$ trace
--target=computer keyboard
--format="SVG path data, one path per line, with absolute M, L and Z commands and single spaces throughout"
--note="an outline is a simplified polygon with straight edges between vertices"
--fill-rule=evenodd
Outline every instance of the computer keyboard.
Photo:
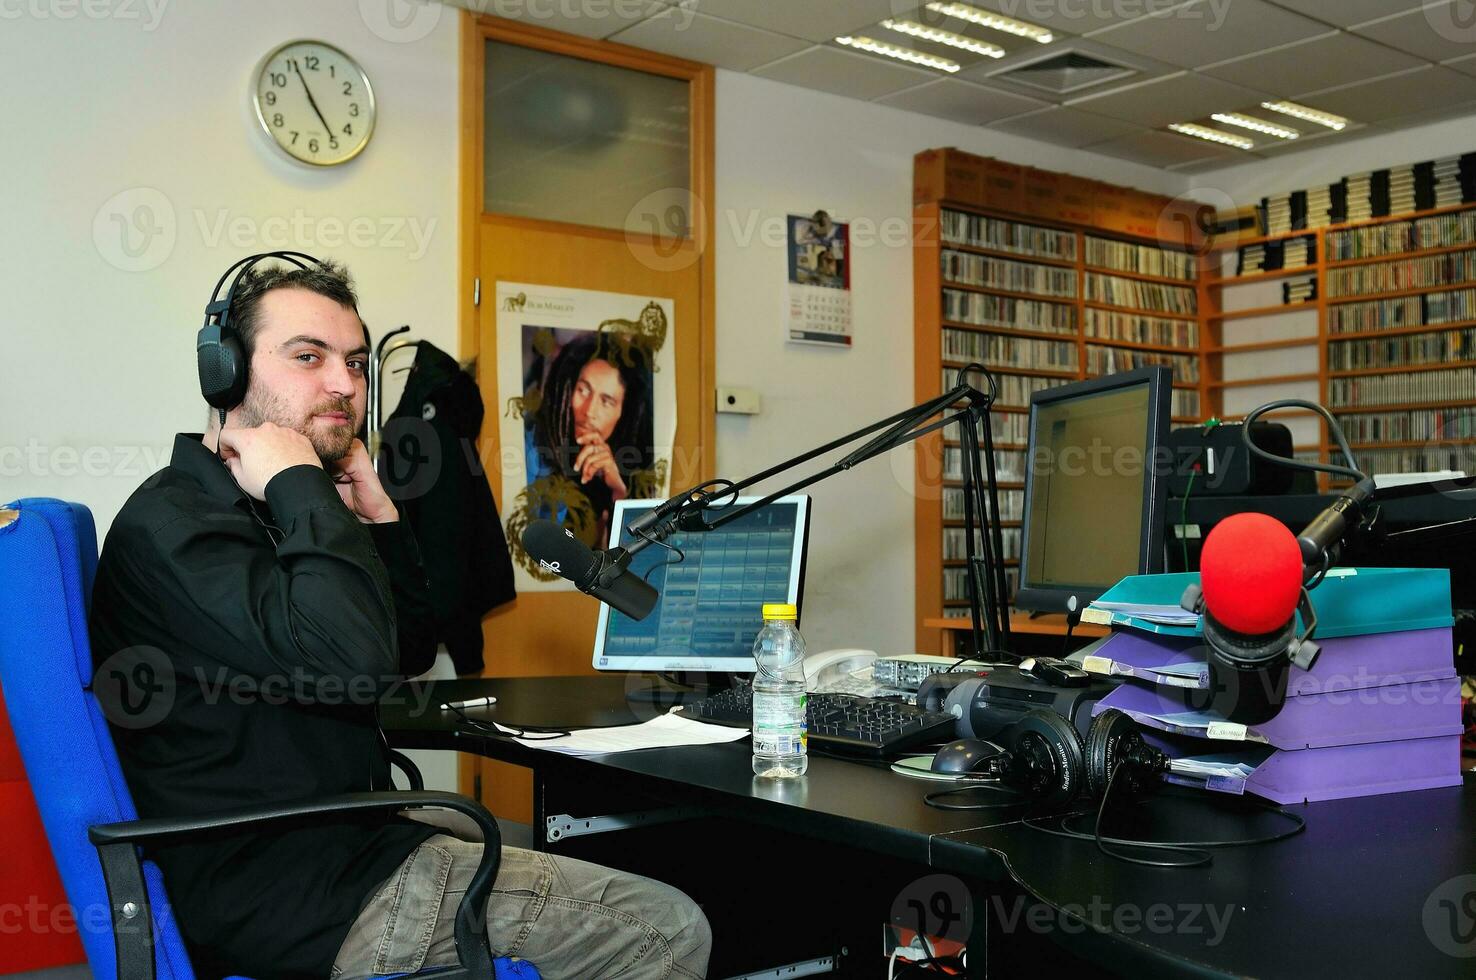
M 834 693 L 812 693 L 807 696 L 808 737 L 812 747 L 853 754 L 886 755 L 901 753 L 914 747 L 954 739 L 956 719 L 950 714 L 927 711 L 905 703 Z M 706 722 L 737 727 L 752 727 L 752 692 L 748 689 L 730 689 L 702 700 L 685 703 L 682 711 L 687 717 Z

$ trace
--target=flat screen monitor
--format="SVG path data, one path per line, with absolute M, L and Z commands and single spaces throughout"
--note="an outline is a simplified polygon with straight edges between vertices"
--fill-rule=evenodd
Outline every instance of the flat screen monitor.
M 678 532 L 665 542 L 674 550 L 650 545 L 632 557 L 630 571 L 645 577 L 660 594 L 652 613 L 637 622 L 601 603 L 593 653 L 593 667 L 603 671 L 705 672 L 753 673 L 752 645 L 762 624 L 762 606 L 767 603 L 801 604 L 808 537 L 809 496 L 784 496 L 719 528 L 704 532 Z M 615 503 L 609 547 L 630 546 L 635 539 L 626 528 L 633 520 L 664 502 L 656 499 L 626 499 Z M 740 506 L 763 498 L 739 497 L 731 506 Z M 717 507 L 708 516 L 722 513 Z
M 1067 611 L 1072 596 L 1081 607 L 1127 575 L 1162 572 L 1164 515 L 1169 471 L 1164 452 L 1171 415 L 1172 372 L 1157 366 L 1061 386 L 1032 394 L 1029 415 L 1018 608 L 1036 611 Z

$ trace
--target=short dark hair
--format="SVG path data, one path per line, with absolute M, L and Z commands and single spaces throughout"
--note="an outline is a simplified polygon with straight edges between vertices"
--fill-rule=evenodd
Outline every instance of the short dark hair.
M 260 301 L 268 291 L 286 288 L 303 289 L 328 298 L 357 313 L 357 297 L 350 274 L 342 264 L 324 259 L 320 265 L 301 268 L 291 265 L 258 265 L 250 269 L 238 285 L 232 298 L 229 318 L 240 336 L 245 357 L 249 363 L 254 352 L 255 336 L 260 328 Z M 365 325 L 366 345 L 370 339 Z

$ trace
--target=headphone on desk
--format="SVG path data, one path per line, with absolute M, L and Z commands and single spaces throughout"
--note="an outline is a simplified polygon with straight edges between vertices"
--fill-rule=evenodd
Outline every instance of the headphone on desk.
M 255 265 L 267 259 L 281 259 L 306 271 L 312 266 L 323 267 L 323 261 L 302 252 L 284 250 L 250 255 L 234 263 L 219 279 L 205 309 L 203 324 L 198 331 L 196 343 L 197 369 L 202 397 L 213 408 L 224 412 L 242 403 L 248 386 L 248 360 L 240 334 L 231 319 L 231 305 L 240 284 Z M 223 297 L 219 294 L 229 278 L 230 283 Z
M 1196 867 L 1211 863 L 1209 849 L 1273 842 L 1298 833 L 1306 826 L 1301 816 L 1271 807 L 1264 808 L 1289 820 L 1288 829 L 1264 836 L 1230 840 L 1192 841 L 1156 841 L 1104 836 L 1100 828 L 1108 797 L 1142 797 L 1162 785 L 1172 757 L 1146 741 L 1133 718 L 1119 709 L 1108 709 L 1094 718 L 1084 743 L 1074 726 L 1056 712 L 1034 708 L 1001 733 L 997 753 L 986 759 L 986 769 L 978 775 L 998 785 L 973 785 L 927 794 L 926 805 L 948 810 L 981 810 L 1023 804 L 1056 809 L 1081 797 L 1097 801 L 1096 824 L 1090 832 L 1070 828 L 1068 814 L 1053 825 L 1032 817 L 1022 821 L 1026 827 L 1052 835 L 1093 842 L 1104 855 L 1129 863 L 1153 867 Z M 1002 789 L 1013 794 L 1015 799 L 990 803 L 950 803 L 949 798 L 988 789 Z M 1162 853 L 1168 856 L 1158 859 L 1136 857 L 1119 848 Z
M 1169 755 L 1146 742 L 1133 719 L 1117 708 L 1104 711 L 1093 720 L 1085 743 L 1074 726 L 1056 712 L 1034 708 L 1000 733 L 995 755 L 987 758 L 980 778 L 993 781 L 1024 798 L 996 805 L 1010 805 L 1025 801 L 1047 807 L 1063 805 L 1083 796 L 1100 800 L 1111 784 L 1133 796 L 1144 795 L 1158 784 L 1160 775 L 1169 769 Z M 967 786 L 928 795 L 928 804 L 943 809 L 978 809 L 977 805 L 947 803 L 948 796 L 965 794 L 980 787 Z

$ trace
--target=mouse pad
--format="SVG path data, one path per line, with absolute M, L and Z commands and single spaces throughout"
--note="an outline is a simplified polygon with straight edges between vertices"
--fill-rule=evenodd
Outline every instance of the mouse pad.
M 965 780 L 965 774 L 955 773 L 942 773 L 932 771 L 931 767 L 933 759 L 932 755 L 904 757 L 891 764 L 892 771 L 911 777 L 937 781 L 958 782 Z

